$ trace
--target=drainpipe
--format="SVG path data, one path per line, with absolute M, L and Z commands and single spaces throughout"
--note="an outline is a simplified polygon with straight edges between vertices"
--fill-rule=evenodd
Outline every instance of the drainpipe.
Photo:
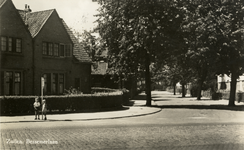
M 35 45 L 34 38 L 32 38 L 32 50 L 33 50 L 32 54 L 33 54 L 32 58 L 32 62 L 33 76 L 33 82 L 32 80 L 33 84 L 33 89 L 32 87 L 33 91 L 32 90 L 34 96 L 35 94 L 35 68 L 36 70 L 35 61 Z

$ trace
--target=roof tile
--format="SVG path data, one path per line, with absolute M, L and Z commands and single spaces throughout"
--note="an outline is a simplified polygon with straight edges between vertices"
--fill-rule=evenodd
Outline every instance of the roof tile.
M 20 15 L 21 15 L 22 18 L 25 23 L 28 24 L 28 28 L 33 38 L 34 37 L 39 33 L 39 32 L 50 16 L 55 9 L 50 9 L 52 10 L 48 10 L 36 12 L 26 13 L 26 11 L 22 10 L 18 10 Z
M 80 44 L 78 40 L 74 35 L 73 33 L 69 28 L 63 19 L 62 20 L 63 24 L 67 31 L 73 43 L 74 43 L 73 54 L 74 55 L 76 59 L 78 59 L 79 62 L 84 62 L 91 63 L 91 59 L 88 54 L 85 50 Z

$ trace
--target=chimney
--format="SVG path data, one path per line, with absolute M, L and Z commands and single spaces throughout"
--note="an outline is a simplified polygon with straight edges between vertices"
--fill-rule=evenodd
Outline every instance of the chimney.
M 25 10 L 24 8 L 25 16 L 25 23 L 28 28 L 28 22 L 27 24 L 28 17 L 28 13 L 32 12 L 31 11 L 30 6 L 26 4 L 25 5 Z
M 27 13 L 33 11 L 31 10 L 29 5 L 25 4 L 25 10 L 23 10 Z
M 31 11 L 29 4 L 28 6 L 28 12 L 32 12 L 32 9 Z

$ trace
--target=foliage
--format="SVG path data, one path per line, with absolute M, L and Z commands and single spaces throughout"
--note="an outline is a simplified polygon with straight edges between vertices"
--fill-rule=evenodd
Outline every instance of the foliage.
M 181 9 L 177 9 L 178 3 L 175 1 L 147 0 L 149 1 L 141 0 L 123 0 L 119 1 L 105 0 L 107 1 L 100 0 L 99 2 L 101 5 L 100 10 L 100 14 L 96 15 L 100 18 L 97 21 L 99 25 L 97 29 L 100 34 L 105 46 L 108 48 L 109 60 L 109 64 L 115 73 L 119 74 L 123 74 L 126 76 L 132 74 L 139 75 L 141 69 L 145 74 L 147 101 L 147 105 L 151 105 L 151 91 L 150 87 L 151 82 L 149 66 L 154 62 L 162 62 L 163 58 L 169 57 L 182 44 L 179 41 L 181 34 L 178 34 L 180 23 L 183 17 L 182 16 Z
M 162 0 L 123 0 L 119 1 L 105 0 L 100 0 L 101 7 L 98 21 L 99 25 L 97 29 L 100 34 L 105 46 L 108 47 L 110 67 L 119 74 L 136 74 L 145 73 L 147 95 L 150 95 L 150 91 L 151 76 L 156 80 L 160 78 L 174 83 L 179 81 L 183 84 L 192 80 L 196 80 L 198 87 L 198 99 L 200 99 L 201 91 L 205 83 L 211 81 L 213 76 L 224 73 L 232 75 L 232 84 L 229 105 L 234 105 L 236 80 L 239 74 L 243 72 L 244 57 L 244 47 L 243 42 L 244 24 L 243 20 L 244 8 L 244 1 L 240 0 L 211 0 L 207 1 L 203 0 L 194 1 L 190 0 L 180 0 L 176 1 Z M 150 96 L 146 99 L 150 100 Z

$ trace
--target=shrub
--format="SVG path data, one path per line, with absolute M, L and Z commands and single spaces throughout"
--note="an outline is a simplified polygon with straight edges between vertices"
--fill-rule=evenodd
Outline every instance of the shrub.
M 116 92 L 120 92 L 120 90 L 118 89 L 102 88 L 103 87 L 92 87 L 91 90 L 92 90 L 91 93 L 107 93 Z
M 127 92 L 116 91 L 118 92 L 105 93 L 87 94 L 68 95 L 54 96 L 45 96 L 42 98 L 46 99 L 47 104 L 49 112 L 50 111 L 76 111 L 93 110 L 97 110 L 114 108 L 118 108 L 122 107 L 122 103 L 128 98 L 127 93 Z M 34 101 L 37 96 L 2 96 L 0 99 L 1 114 L 6 114 L 27 113 L 33 113 L 34 111 L 33 105 Z

